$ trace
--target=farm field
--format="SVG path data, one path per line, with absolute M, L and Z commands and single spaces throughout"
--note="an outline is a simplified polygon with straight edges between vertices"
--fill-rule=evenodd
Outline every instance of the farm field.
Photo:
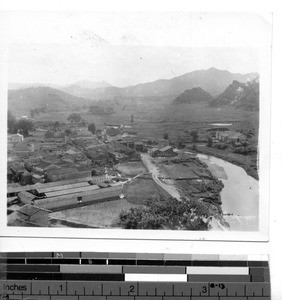
M 73 209 L 68 209 L 63 211 L 51 213 L 50 218 L 67 220 L 68 221 L 72 221 L 88 225 L 94 227 L 113 227 L 119 215 L 122 211 L 126 211 L 133 207 L 137 207 L 140 206 L 129 202 L 125 199 L 119 199 L 121 200 L 110 201 L 88 206 L 85 206 Z
M 142 173 L 146 173 L 147 171 L 142 162 L 124 162 L 126 163 L 121 163 L 115 166 L 114 167 L 115 170 L 119 171 L 122 175 L 127 176 L 136 176 Z
M 200 104 L 191 105 L 181 104 L 175 105 L 166 99 L 163 101 L 148 102 L 134 101 L 129 102 L 125 100 L 125 110 L 118 105 L 115 105 L 115 113 L 111 115 L 91 115 L 84 109 L 78 112 L 86 122 L 90 123 L 94 122 L 97 129 L 103 128 L 105 124 L 130 125 L 130 130 L 138 133 L 131 139 L 135 140 L 152 139 L 158 139 L 162 138 L 163 134 L 167 133 L 171 141 L 176 141 L 178 137 L 186 138 L 187 131 L 195 129 L 200 130 L 212 127 L 212 123 L 231 123 L 230 130 L 239 130 L 254 129 L 257 137 L 258 132 L 259 116 L 258 112 L 249 111 L 228 107 L 219 109 Z M 60 122 L 66 122 L 67 118 L 73 112 L 69 111 L 64 111 L 60 112 L 52 112 L 42 113 L 37 119 L 41 121 Z M 134 117 L 134 122 L 129 122 L 132 114 Z M 123 103 L 121 98 L 119 103 Z M 258 141 L 254 139 L 254 144 Z
M 144 204 L 144 200 L 146 200 L 150 197 L 157 197 L 157 199 L 160 195 L 166 193 L 158 187 L 154 181 L 150 178 L 146 179 L 141 178 L 137 178 L 135 179 L 129 183 L 125 184 L 123 188 L 123 192 L 126 197 L 126 198 L 130 203 L 135 204 L 142 205 Z

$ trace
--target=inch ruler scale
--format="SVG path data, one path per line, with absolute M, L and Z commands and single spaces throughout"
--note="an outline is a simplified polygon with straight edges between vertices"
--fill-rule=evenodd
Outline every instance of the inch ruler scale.
M 271 299 L 268 257 L 263 255 L 257 256 L 201 255 L 177 254 L 121 253 L 62 252 L 41 252 L 21 253 L 15 252 L 13 253 L 0 253 L 0 299 L 43 300 L 267 300 Z

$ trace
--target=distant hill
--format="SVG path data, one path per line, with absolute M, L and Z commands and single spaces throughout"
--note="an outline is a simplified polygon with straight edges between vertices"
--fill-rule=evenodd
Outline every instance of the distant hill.
M 231 73 L 225 70 L 220 70 L 213 68 L 209 68 L 211 69 L 194 71 L 171 79 L 161 79 L 151 82 L 134 85 L 121 88 L 115 87 L 107 87 L 87 91 L 88 98 L 93 99 L 112 99 L 116 97 L 146 97 L 150 96 L 163 97 L 175 97 L 187 90 L 198 87 L 200 87 L 211 95 L 216 96 L 223 92 L 228 85 L 232 83 L 233 80 L 237 80 L 241 82 L 246 82 L 255 76 L 257 74 L 253 73 L 245 74 Z M 86 97 L 86 94 L 82 95 Z
M 235 80 L 225 89 L 225 91 L 213 100 L 210 102 L 211 106 L 218 107 L 226 106 L 227 105 L 248 110 L 259 110 L 259 81 L 258 77 L 247 83 L 243 83 Z
M 195 88 L 193 88 L 189 90 L 187 90 L 180 94 L 173 102 L 177 104 L 184 103 L 189 103 L 189 104 L 193 103 L 197 103 L 204 102 L 206 103 L 210 102 L 213 98 L 212 96 L 201 88 L 199 87 Z
M 28 88 L 8 91 L 8 109 L 12 111 L 20 111 L 28 113 L 32 109 L 45 107 L 47 110 L 51 110 L 58 111 L 68 109 L 75 105 L 80 105 L 84 99 L 71 95 L 53 88 L 45 87 L 31 87 L 33 88 Z
M 60 86 L 58 86 L 58 89 L 75 96 L 87 98 L 92 98 L 92 96 L 93 90 L 100 89 L 109 88 L 113 86 L 104 81 L 99 82 L 95 82 L 83 80 L 84 81 L 79 81 L 70 85 Z
M 45 87 L 54 88 L 79 97 L 83 97 L 83 94 L 87 94 L 89 92 L 91 93 L 94 89 L 98 89 L 102 88 L 111 87 L 112 85 L 104 81 L 97 82 L 85 80 L 80 80 L 82 81 L 78 81 L 71 84 L 62 85 L 49 83 L 14 83 L 12 82 L 8 84 L 8 89 L 12 90 L 13 89 L 24 89 L 28 88 Z
M 112 99 L 120 97 L 171 97 L 175 98 L 186 90 L 189 90 L 195 88 L 200 87 L 212 96 L 215 97 L 222 93 L 227 87 L 230 84 L 235 80 L 244 83 L 257 75 L 256 73 L 242 74 L 236 73 L 232 73 L 226 70 L 219 70 L 215 68 L 211 68 L 207 70 L 199 70 L 187 73 L 183 75 L 175 77 L 171 79 L 161 79 L 151 82 L 143 83 L 135 85 L 123 87 L 118 87 L 112 86 L 108 83 L 103 81 L 99 82 L 79 81 L 73 84 L 61 86 L 57 85 L 50 85 L 46 84 L 46 86 L 52 87 L 76 96 L 96 100 L 103 100 Z M 33 85 L 38 87 L 38 84 Z
M 245 82 L 251 77 L 255 75 L 251 74 L 239 74 L 231 73 L 225 70 L 219 70 L 215 68 L 211 68 L 207 70 L 199 70 L 195 71 L 167 80 L 164 79 L 129 87 L 125 87 L 126 94 L 133 95 L 156 95 L 161 96 L 178 95 L 188 89 L 191 89 L 196 87 L 200 87 L 213 96 L 218 95 L 223 92 L 228 85 L 234 80 L 237 80 L 241 82 Z

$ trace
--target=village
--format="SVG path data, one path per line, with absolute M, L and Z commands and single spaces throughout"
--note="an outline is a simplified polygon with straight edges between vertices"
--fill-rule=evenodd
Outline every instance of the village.
M 47 122 L 37 121 L 33 123 L 33 127 L 25 137 L 20 131 L 13 134 L 8 134 L 7 197 L 8 226 L 53 226 L 88 227 L 119 227 L 117 220 L 120 214 L 129 209 L 138 207 L 145 208 L 147 199 L 151 196 L 176 198 L 180 201 L 198 201 L 203 204 L 224 222 L 222 218 L 220 192 L 223 186 L 216 176 L 222 170 L 211 170 L 196 157 L 197 150 L 203 145 L 203 140 L 207 148 L 216 147 L 223 149 L 230 147 L 235 150 L 247 146 L 247 137 L 242 133 L 220 128 L 208 128 L 197 132 L 191 131 L 187 138 L 188 142 L 171 141 L 166 133 L 157 140 L 141 140 L 132 132 L 130 124 L 104 124 L 103 128 L 97 129 L 80 118 L 66 122 Z M 90 206 L 101 215 L 111 209 L 110 218 L 95 222 L 93 215 L 86 211 L 86 206 Z M 103 204 L 107 209 L 99 207 Z

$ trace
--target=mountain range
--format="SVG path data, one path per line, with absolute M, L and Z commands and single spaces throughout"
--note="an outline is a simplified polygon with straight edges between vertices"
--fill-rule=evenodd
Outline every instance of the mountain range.
M 214 106 L 218 106 L 227 104 L 238 105 L 248 106 L 247 102 L 252 102 L 251 107 L 256 107 L 256 102 L 253 98 L 251 90 L 253 86 L 246 84 L 259 75 L 255 73 L 239 74 L 213 68 L 206 70 L 199 70 L 169 79 L 162 79 L 150 82 L 124 87 L 116 87 L 104 81 L 100 82 L 83 81 L 79 81 L 69 85 L 61 85 L 47 84 L 44 86 L 38 83 L 32 84 L 21 84 L 13 83 L 9 84 L 8 101 L 9 99 L 9 109 L 26 110 L 39 107 L 47 106 L 53 110 L 62 110 L 75 105 L 79 106 L 83 100 L 108 100 L 126 97 L 138 98 L 143 97 L 152 97 L 161 99 L 165 97 L 172 100 L 176 98 L 175 103 L 191 103 L 195 101 L 209 101 Z M 234 91 L 240 87 L 244 92 L 237 104 L 231 103 L 233 98 Z M 249 100 L 244 101 L 244 97 Z
M 211 68 L 206 70 L 198 70 L 190 72 L 180 76 L 175 77 L 171 79 L 160 79 L 152 82 L 142 83 L 135 85 L 123 87 L 116 87 L 104 81 L 100 82 L 81 81 L 68 85 L 41 84 L 42 86 L 46 86 L 66 92 L 75 96 L 82 97 L 94 100 L 101 100 L 112 99 L 118 97 L 142 97 L 153 96 L 164 97 L 177 96 L 186 90 L 191 89 L 196 87 L 200 87 L 214 97 L 222 93 L 226 88 L 230 84 L 235 80 L 244 83 L 258 75 L 255 73 L 242 74 L 236 73 L 232 73 L 226 70 L 219 70 L 215 68 Z M 40 84 L 31 84 L 27 85 L 13 83 L 9 85 L 9 89 L 32 87 L 38 87 Z

